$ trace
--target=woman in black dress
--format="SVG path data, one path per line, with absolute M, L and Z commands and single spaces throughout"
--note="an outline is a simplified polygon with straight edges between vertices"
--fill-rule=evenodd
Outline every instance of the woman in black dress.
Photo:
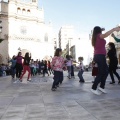
M 112 84 L 116 83 L 115 82 L 113 74 L 115 74 L 118 79 L 118 84 L 120 84 L 120 77 L 118 73 L 116 71 L 118 63 L 117 54 L 116 53 L 116 49 L 114 43 L 111 42 L 108 44 L 109 46 L 108 56 L 110 61 L 109 64 L 109 70 L 110 76 L 112 80 L 113 81 L 109 83 Z

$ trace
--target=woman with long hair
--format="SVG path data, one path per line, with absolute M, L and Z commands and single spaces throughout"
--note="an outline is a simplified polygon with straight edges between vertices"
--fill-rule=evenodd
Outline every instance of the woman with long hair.
M 23 65 L 23 72 L 20 78 L 21 83 L 22 81 L 22 79 L 24 75 L 26 72 L 27 71 L 28 71 L 28 75 L 27 80 L 28 82 L 31 74 L 30 63 L 31 57 L 31 53 L 29 57 L 29 55 L 28 51 L 25 55 Z
M 48 69 L 50 76 L 52 74 L 51 63 L 52 62 L 48 61 Z
M 116 50 L 114 43 L 110 42 L 109 41 L 108 47 L 109 45 L 109 50 L 107 56 L 108 54 L 109 62 L 109 70 L 110 76 L 112 80 L 113 81 L 109 83 L 112 84 L 116 83 L 115 82 L 113 74 L 115 74 L 118 79 L 118 84 L 120 84 L 120 77 L 118 73 L 116 71 L 118 63 L 118 61 L 117 57 Z
M 47 61 L 45 59 L 44 64 L 43 73 L 43 77 L 45 77 L 45 73 L 47 73 L 49 77 L 49 75 L 47 65 Z
M 105 49 L 106 42 L 104 38 L 108 37 L 109 35 L 115 31 L 120 31 L 120 27 L 118 27 L 114 28 L 103 34 L 102 35 L 102 31 L 105 29 L 100 28 L 102 27 L 97 26 L 95 27 L 94 28 L 92 38 L 92 45 L 94 48 L 94 61 L 97 63 L 98 67 L 98 73 L 92 86 L 92 89 L 91 90 L 94 94 L 99 95 L 101 94 L 98 92 L 101 91 L 103 93 L 108 93 L 105 90 L 105 85 L 108 74 L 108 67 L 106 61 L 106 47 Z M 99 91 L 97 89 L 99 83 L 100 83 Z
M 65 60 L 64 59 L 61 55 L 62 55 L 62 49 L 58 48 L 57 48 L 55 52 L 55 54 L 53 58 L 52 59 L 51 67 L 54 71 L 54 79 L 53 77 L 54 81 L 52 87 L 52 89 L 50 90 L 55 91 L 56 90 L 60 83 L 61 84 L 63 80 L 63 68 L 65 64 Z
M 16 61 L 16 78 L 18 78 L 19 79 L 21 75 L 23 67 L 22 62 L 23 56 L 22 58 L 22 53 L 20 52 L 18 52 L 18 54 L 16 58 L 15 57 Z
M 74 61 L 72 56 L 70 56 L 71 60 L 71 78 L 75 78 L 74 73 L 74 67 L 73 62 L 77 62 L 75 61 Z

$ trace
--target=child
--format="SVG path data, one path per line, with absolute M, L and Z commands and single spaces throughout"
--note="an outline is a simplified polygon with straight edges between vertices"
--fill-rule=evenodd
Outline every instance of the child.
M 63 68 L 65 64 L 64 59 L 62 56 L 61 58 L 62 50 L 63 49 L 57 48 L 53 59 L 52 60 L 51 67 L 54 71 L 54 79 L 53 77 L 54 81 L 52 87 L 51 91 L 52 89 L 52 91 L 56 91 L 56 90 L 60 83 L 62 83 L 63 79 Z
M 71 69 L 72 63 L 71 59 L 69 55 L 66 55 L 66 64 L 68 72 L 68 78 L 71 79 Z
M 84 68 L 83 61 L 83 57 L 80 57 L 79 60 L 80 61 L 79 68 L 78 76 L 80 80 L 79 81 L 80 83 L 84 83 L 85 82 L 83 76 Z
M 93 60 L 92 65 L 92 76 L 94 77 L 94 81 L 92 81 L 94 84 L 95 78 L 97 76 L 98 72 L 98 67 L 97 62 L 96 64 Z

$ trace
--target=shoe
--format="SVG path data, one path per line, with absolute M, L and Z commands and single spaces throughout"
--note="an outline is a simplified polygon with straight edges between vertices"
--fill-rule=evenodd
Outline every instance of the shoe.
M 59 85 L 58 85 L 55 87 L 59 87 Z
M 12 83 L 21 83 L 19 82 L 21 81 L 17 80 Z
M 50 90 L 55 91 L 56 91 L 56 88 L 53 88 Z
M 27 81 L 31 81 L 29 78 Z
M 115 82 L 110 82 L 110 84 L 115 84 Z
M 70 80 L 72 78 L 68 76 L 67 76 Z
M 99 90 L 103 93 L 106 94 L 107 93 L 106 90 L 100 87 L 97 89 Z
M 91 89 L 91 92 L 95 94 L 96 95 L 101 95 L 100 91 L 99 93 L 98 90 L 95 90 Z
M 22 82 L 22 79 L 19 79 L 20 82 Z
M 31 82 L 31 80 L 27 80 L 27 82 Z
M 85 81 L 83 80 L 78 81 L 81 83 L 85 83 Z

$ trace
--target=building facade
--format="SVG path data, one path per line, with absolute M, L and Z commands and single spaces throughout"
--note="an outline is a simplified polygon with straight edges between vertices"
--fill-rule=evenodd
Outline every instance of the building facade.
M 78 63 L 79 61 L 79 57 L 83 57 L 84 59 L 83 63 L 85 64 L 83 65 L 89 65 L 89 62 L 90 64 L 92 57 L 93 59 L 93 48 L 91 44 L 91 40 L 89 38 L 89 34 L 86 33 L 77 35 L 76 36 L 74 39 L 75 40 L 71 42 L 70 53 L 73 57 L 73 59 L 77 61 Z
M 0 61 L 5 63 L 7 62 L 6 58 L 11 57 L 14 55 L 18 55 L 17 54 L 18 51 L 22 51 L 23 54 L 25 54 L 25 52 L 29 52 L 32 54 L 32 58 L 35 59 L 42 59 L 46 56 L 53 56 L 54 52 L 54 36 L 52 27 L 51 23 L 47 25 L 45 24 L 44 17 L 44 12 L 43 8 L 39 9 L 38 6 L 38 0 L 10 0 L 6 1 L 6 2 L 2 0 L 0 3 L 0 20 L 2 21 L 1 26 L 2 24 L 2 30 L 1 37 L 5 39 L 4 40 L 0 45 Z
M 59 40 L 59 47 L 63 49 L 63 50 L 67 48 L 66 47 L 69 43 L 69 47 L 71 42 L 74 38 L 74 27 L 72 26 L 62 26 L 59 31 L 59 36 L 58 34 Z

